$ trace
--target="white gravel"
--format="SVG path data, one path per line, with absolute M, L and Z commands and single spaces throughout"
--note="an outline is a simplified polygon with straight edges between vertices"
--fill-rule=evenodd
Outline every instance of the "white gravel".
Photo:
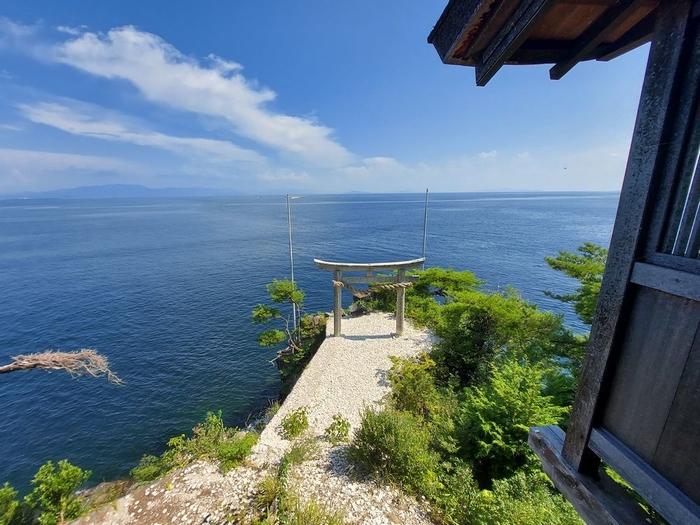
M 351 424 L 351 433 L 359 426 L 361 412 L 365 406 L 376 405 L 390 390 L 386 376 L 391 367 L 389 356 L 410 357 L 429 349 L 433 339 L 428 331 L 415 329 L 406 321 L 403 336 L 395 337 L 395 319 L 393 315 L 378 313 L 342 320 L 342 337 L 333 337 L 333 319 L 329 319 L 326 339 L 299 379 L 280 409 L 263 431 L 251 458 L 253 462 L 260 465 L 278 462 L 291 444 L 280 434 L 280 423 L 286 415 L 302 406 L 307 406 L 310 431 L 318 436 L 322 436 L 325 429 L 332 421 L 333 414 L 341 413 Z

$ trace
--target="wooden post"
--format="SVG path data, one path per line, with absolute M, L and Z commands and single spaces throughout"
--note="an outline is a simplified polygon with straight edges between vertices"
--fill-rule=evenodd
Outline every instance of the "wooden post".
M 342 304 L 342 286 L 334 286 L 334 337 L 341 337 L 341 326 Z M 342 278 L 342 274 L 341 270 L 334 270 L 334 281 L 340 282 Z
M 397 290 L 397 298 L 396 321 L 396 330 L 397 336 L 401 336 L 403 334 L 404 324 L 405 296 L 405 288 L 399 287 Z M 405 278 L 405 269 L 398 269 L 398 278 L 397 282 L 400 283 L 404 282 Z

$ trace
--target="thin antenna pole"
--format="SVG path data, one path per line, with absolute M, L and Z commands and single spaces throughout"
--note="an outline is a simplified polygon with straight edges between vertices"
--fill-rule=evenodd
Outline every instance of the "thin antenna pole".
M 424 223 L 423 242 L 422 257 L 425 258 L 426 256 L 427 234 L 428 209 L 428 189 L 426 189 L 425 204 L 424 219 Z M 422 263 L 422 270 L 425 266 L 425 262 Z
M 293 253 L 292 232 L 291 211 L 290 200 L 290 196 L 288 193 L 286 196 L 287 213 L 288 225 L 289 248 L 290 264 L 291 278 L 291 282 L 294 283 L 294 262 Z M 292 306 L 293 312 L 293 324 L 295 331 L 297 328 L 297 309 L 295 304 L 293 302 Z

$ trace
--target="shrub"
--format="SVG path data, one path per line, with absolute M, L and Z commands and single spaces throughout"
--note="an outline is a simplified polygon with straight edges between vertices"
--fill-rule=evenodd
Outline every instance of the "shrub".
M 435 362 L 425 354 L 420 355 L 412 360 L 391 356 L 392 367 L 388 374 L 388 379 L 392 389 L 391 398 L 392 404 L 397 410 L 407 411 L 425 418 L 431 413 L 439 411 L 440 399 L 432 372 L 435 367 Z
M 282 433 L 285 438 L 290 440 L 300 435 L 307 430 L 309 426 L 308 419 L 308 409 L 306 406 L 302 406 L 286 415 L 281 421 Z
M 331 444 L 335 445 L 339 443 L 347 441 L 349 437 L 350 423 L 340 413 L 333 415 L 333 422 L 325 429 L 324 434 L 326 438 Z
M 476 387 L 466 391 L 466 398 L 462 405 L 460 442 L 464 459 L 473 462 L 475 474 L 481 486 L 489 486 L 490 480 L 509 477 L 531 460 L 533 455 L 527 443 L 529 427 L 556 424 L 567 409 L 553 405 L 551 398 L 542 394 L 543 368 L 510 359 L 494 370 L 490 382 L 483 388 Z
M 432 494 L 437 484 L 436 472 L 439 458 L 429 447 L 430 435 L 421 425 L 420 420 L 412 414 L 391 409 L 378 412 L 367 408 L 363 413 L 361 423 L 348 450 L 348 458 L 367 471 L 375 473 L 391 482 L 400 484 L 410 492 L 422 494 Z
M 91 473 L 71 464 L 66 460 L 61 460 L 55 465 L 50 461 L 40 467 L 31 482 L 34 487 L 32 492 L 24 499 L 28 507 L 38 512 L 38 520 L 41 525 L 54 525 L 77 518 L 84 512 L 82 501 L 75 495 L 75 491 L 90 477 Z
M 252 447 L 257 442 L 258 434 L 242 432 L 235 428 L 225 428 L 220 411 L 218 413 L 208 412 L 204 421 L 196 425 L 191 438 L 187 438 L 184 434 L 170 439 L 167 445 L 168 449 L 160 456 L 144 455 L 137 466 L 131 470 L 131 476 L 139 482 L 148 482 L 159 478 L 198 459 L 206 459 L 220 462 L 220 467 L 225 471 L 238 466 L 247 455 Z
M 18 493 L 6 482 L 0 489 L 0 525 L 15 525 L 19 519 L 20 509 L 20 502 L 15 499 Z
M 221 469 L 226 472 L 242 464 L 243 460 L 248 456 L 252 448 L 258 441 L 258 434 L 249 432 L 238 432 L 237 434 L 222 442 L 218 445 L 217 454 L 217 459 L 219 460 Z
M 490 494 L 486 490 L 482 498 L 482 510 L 484 522 L 495 525 L 509 525 L 515 523 L 525 523 L 535 525 L 581 525 L 583 522 L 572 506 L 560 494 L 553 492 L 551 485 L 542 474 L 525 475 L 522 471 L 509 478 L 495 481 L 493 490 Z

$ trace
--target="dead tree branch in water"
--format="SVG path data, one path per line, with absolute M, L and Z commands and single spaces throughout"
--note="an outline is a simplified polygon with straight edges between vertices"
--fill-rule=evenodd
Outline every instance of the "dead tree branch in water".
M 54 370 L 65 370 L 72 376 L 88 375 L 94 377 L 106 376 L 109 381 L 116 384 L 122 384 L 121 380 L 110 370 L 107 358 L 90 349 L 84 349 L 74 352 L 56 352 L 49 350 L 44 352 L 24 355 L 11 356 L 12 363 L 0 366 L 0 374 L 21 370 L 37 369 Z

